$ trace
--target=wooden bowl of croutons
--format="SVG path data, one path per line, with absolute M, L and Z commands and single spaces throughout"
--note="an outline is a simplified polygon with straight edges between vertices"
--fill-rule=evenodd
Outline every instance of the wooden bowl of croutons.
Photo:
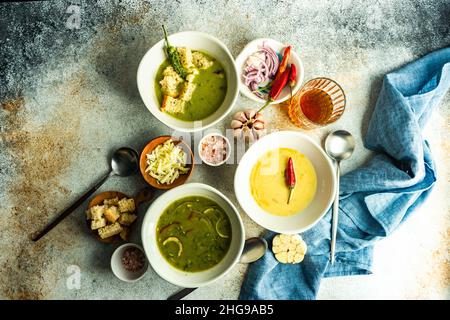
M 130 197 L 123 193 L 115 191 L 104 192 L 97 195 L 89 201 L 88 208 L 86 212 L 87 224 L 94 235 L 98 240 L 104 243 L 111 243 L 119 241 L 128 241 L 133 225 L 137 218 L 138 207 L 141 203 L 149 201 L 153 198 L 153 191 L 147 188 L 140 191 L 136 197 Z

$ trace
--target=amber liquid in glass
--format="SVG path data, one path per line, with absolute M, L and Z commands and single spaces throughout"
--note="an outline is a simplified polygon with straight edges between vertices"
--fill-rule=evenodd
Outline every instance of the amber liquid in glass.
M 300 99 L 300 106 L 303 113 L 310 121 L 317 124 L 322 125 L 326 124 L 332 115 L 333 111 L 333 103 L 331 98 L 326 92 L 320 89 L 314 88 L 303 93 Z

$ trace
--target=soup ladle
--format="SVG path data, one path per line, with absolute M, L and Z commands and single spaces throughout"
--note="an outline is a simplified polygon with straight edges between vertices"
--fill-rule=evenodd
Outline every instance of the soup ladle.
M 344 130 L 338 130 L 330 133 L 327 137 L 325 141 L 325 150 L 329 157 L 335 160 L 336 164 L 336 190 L 335 199 L 333 204 L 332 217 L 331 244 L 330 253 L 330 261 L 333 266 L 335 259 L 335 251 L 337 228 L 338 223 L 339 203 L 339 191 L 340 169 L 340 163 L 341 161 L 349 158 L 352 154 L 354 150 L 355 146 L 355 141 L 352 135 L 348 132 Z
M 246 240 L 244 246 L 239 262 L 245 264 L 251 263 L 256 261 L 263 257 L 268 248 L 267 242 L 264 238 L 258 237 L 253 237 Z M 185 288 L 170 296 L 167 300 L 180 300 L 198 288 Z
M 61 213 L 37 235 L 31 240 L 37 241 L 45 235 L 83 203 L 90 196 L 110 177 L 115 175 L 124 177 L 133 174 L 138 171 L 138 155 L 136 151 L 130 148 L 123 147 L 116 150 L 111 157 L 111 164 L 109 172 L 104 175 L 96 184 L 76 201 Z

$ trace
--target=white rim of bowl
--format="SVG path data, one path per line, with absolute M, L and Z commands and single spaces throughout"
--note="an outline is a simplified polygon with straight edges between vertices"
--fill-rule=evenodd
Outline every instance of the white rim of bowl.
M 136 244 L 132 243 L 125 243 L 114 250 L 113 254 L 111 256 L 110 263 L 111 269 L 113 273 L 119 280 L 132 283 L 132 282 L 136 282 L 144 277 L 148 269 L 149 262 L 145 253 L 145 250 L 140 246 Z M 133 247 L 139 249 L 144 255 L 145 259 L 145 263 L 142 272 L 142 274 L 138 277 L 134 279 L 126 279 L 121 277 L 115 272 L 115 268 L 113 266 L 113 262 L 114 260 L 117 256 L 120 250 L 124 249 L 127 247 Z M 120 263 L 121 268 L 124 268 L 122 264 Z
M 252 148 L 265 138 L 272 135 L 285 134 L 292 134 L 296 135 L 301 136 L 310 142 L 318 148 L 320 153 L 324 156 L 326 162 L 331 172 L 332 172 L 331 177 L 332 189 L 331 196 L 326 206 L 327 208 L 314 222 L 307 227 L 297 229 L 281 230 L 276 228 L 272 228 L 255 221 L 251 215 L 247 213 L 243 205 L 242 196 L 236 190 L 236 185 L 238 185 L 239 168 L 239 164 L 235 173 L 234 180 L 234 188 L 236 197 L 241 207 L 250 219 L 262 227 L 268 230 L 278 233 L 292 234 L 296 234 L 304 232 L 312 228 L 323 218 L 330 208 L 334 200 L 334 196 L 336 193 L 336 176 L 334 167 L 331 160 L 320 145 L 307 135 L 300 132 L 294 131 L 290 131 L 286 130 L 284 131 L 280 131 L 269 134 L 260 139 L 250 147 L 241 159 L 241 162 L 245 160 L 245 159 L 252 150 Z
M 216 167 L 224 164 L 227 162 L 231 155 L 231 145 L 229 139 L 223 135 L 218 133 L 211 133 L 202 137 L 197 147 L 198 152 L 199 156 L 204 163 L 210 166 Z M 226 141 L 227 147 L 227 154 L 225 159 L 221 162 L 216 164 L 212 163 L 209 162 L 204 159 L 201 154 L 201 145 L 204 139 L 209 137 L 211 136 L 217 136 L 222 138 Z
M 147 106 L 145 102 L 142 98 L 141 91 L 145 89 L 141 87 L 139 81 L 136 81 L 137 83 L 139 93 L 144 104 L 151 114 L 157 118 L 161 123 L 167 126 L 172 129 L 177 130 L 181 132 L 196 132 L 204 130 L 213 126 L 224 119 L 232 110 L 234 107 L 240 91 L 239 73 L 236 67 L 235 60 L 231 53 L 224 43 L 217 38 L 207 33 L 198 31 L 183 31 L 181 32 L 175 33 L 168 36 L 168 40 L 172 36 L 177 35 L 181 35 L 185 33 L 193 33 L 204 36 L 215 42 L 223 49 L 230 59 L 232 63 L 232 67 L 235 71 L 235 75 L 234 79 L 237 85 L 237 89 L 232 98 L 230 105 L 221 116 L 207 125 L 203 125 L 199 127 L 191 128 L 183 128 L 179 127 L 169 124 L 165 123 L 160 116 L 160 109 L 158 113 L 153 113 Z M 144 72 L 142 65 L 143 61 L 149 53 L 152 48 L 164 42 L 164 39 L 162 39 L 150 47 L 141 59 L 138 67 L 136 80 L 140 78 L 140 74 Z
M 146 213 L 143 221 L 142 226 L 144 226 L 147 219 L 150 219 L 148 213 L 154 205 L 160 202 L 164 201 L 164 197 L 171 192 L 178 189 L 190 187 L 194 187 L 203 188 L 217 194 L 219 196 L 231 207 L 237 218 L 242 234 L 242 240 L 240 243 L 239 249 L 231 264 L 221 273 L 215 277 L 208 281 L 204 282 L 199 285 L 193 286 L 192 288 L 205 286 L 218 280 L 224 276 L 238 263 L 243 251 L 244 246 L 245 242 L 245 230 L 242 219 L 239 214 L 239 212 L 236 207 L 223 193 L 216 189 L 208 185 L 201 183 L 187 183 L 174 188 L 169 190 L 153 201 Z M 153 269 L 160 277 L 168 282 L 181 287 L 186 287 L 186 285 L 177 281 L 173 281 L 173 280 L 166 277 L 159 272 L 152 263 L 151 257 L 146 253 L 144 245 L 144 252 Z M 141 226 L 141 240 L 145 239 L 144 230 Z M 172 202 L 177 200 L 176 199 L 172 199 Z M 159 251 L 160 253 L 159 248 L 155 248 Z M 165 206 L 167 208 L 169 204 Z M 172 268 L 177 269 L 171 266 Z
M 303 83 L 304 79 L 304 68 L 302 60 L 295 50 L 292 50 L 291 53 L 293 55 L 298 59 L 299 63 L 298 69 L 300 72 L 298 75 L 298 80 L 292 91 L 292 94 L 295 95 L 301 87 Z M 249 94 L 246 90 L 240 89 L 243 88 L 249 89 L 245 85 L 241 79 L 242 67 L 241 70 L 237 70 L 239 83 L 240 92 L 248 98 L 256 102 L 262 103 L 266 103 L 267 101 L 260 98 L 253 94 Z M 255 43 L 260 43 L 264 41 L 272 41 L 282 46 L 286 46 L 282 42 L 269 38 L 259 38 L 249 42 L 242 50 L 236 58 L 235 61 L 242 60 L 242 65 L 245 63 L 243 53 L 246 49 Z M 289 95 L 284 98 L 275 100 L 268 105 L 281 103 L 289 99 Z

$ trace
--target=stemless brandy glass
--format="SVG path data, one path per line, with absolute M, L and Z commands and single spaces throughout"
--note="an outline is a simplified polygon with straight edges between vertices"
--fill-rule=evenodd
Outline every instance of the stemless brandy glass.
M 343 89 L 334 81 L 327 78 L 316 78 L 307 82 L 293 97 L 288 103 L 288 111 L 289 117 L 294 124 L 305 129 L 311 129 L 324 126 L 334 122 L 340 118 L 344 111 L 346 103 L 346 99 Z

